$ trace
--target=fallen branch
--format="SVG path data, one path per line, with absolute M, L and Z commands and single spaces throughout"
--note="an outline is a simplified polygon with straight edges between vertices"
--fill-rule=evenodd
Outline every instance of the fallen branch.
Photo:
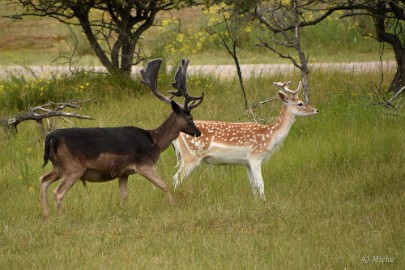
M 72 118 L 94 120 L 92 117 L 71 112 L 62 112 L 63 109 L 67 108 L 73 108 L 77 109 L 81 107 L 78 101 L 72 101 L 74 102 L 62 103 L 58 103 L 50 102 L 46 104 L 34 107 L 27 112 L 18 115 L 5 121 L 0 121 L 0 124 L 9 128 L 14 128 L 17 132 L 17 125 L 24 121 L 31 120 L 36 121 L 42 128 L 43 126 L 42 120 L 47 118 L 56 117 L 65 117 Z
M 254 111 L 257 107 L 261 106 L 269 102 L 271 102 L 277 99 L 277 97 L 270 97 L 265 100 L 261 101 L 260 101 L 251 105 L 250 110 Z
M 400 94 L 401 94 L 401 92 L 405 90 L 405 86 L 403 87 L 392 96 L 388 101 L 389 104 L 391 104 L 396 97 Z
M 247 109 L 243 115 L 243 116 L 249 118 L 247 119 L 252 120 L 257 123 L 266 123 L 266 119 L 265 119 L 260 115 L 256 113 L 256 109 L 261 106 L 265 104 L 273 101 L 277 99 L 277 97 L 270 97 L 266 99 L 253 104 Z
M 377 90 L 373 90 L 374 94 L 375 95 L 369 98 L 375 105 L 379 105 L 383 106 L 389 110 L 393 110 L 396 112 L 405 104 L 401 103 L 403 104 L 396 102 L 397 103 L 394 102 L 397 97 L 405 90 L 405 86 L 400 89 L 390 98 L 386 98 L 381 89 L 381 87 L 376 87 Z

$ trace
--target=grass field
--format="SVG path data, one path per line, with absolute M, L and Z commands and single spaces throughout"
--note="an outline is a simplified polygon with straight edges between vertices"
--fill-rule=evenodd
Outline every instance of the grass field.
M 382 77 L 377 73 L 356 73 L 318 70 L 310 73 L 311 104 L 321 112 L 316 116 L 297 120 L 283 145 L 263 166 L 266 198 L 265 204 L 252 196 L 245 168 L 238 166 L 201 166 L 174 192 L 171 180 L 177 169 L 175 154 L 172 148 L 163 153 L 158 164 L 159 173 L 173 191 L 176 202 L 175 206 L 170 206 L 162 192 L 138 175 L 130 176 L 128 200 L 125 206 L 119 206 L 118 181 L 100 184 L 76 185 L 65 195 L 63 216 L 56 213 L 52 195 L 55 184 L 49 188 L 50 219 L 43 220 L 37 179 L 51 168 L 42 169 L 44 133 L 32 122 L 24 122 L 18 126 L 18 134 L 0 128 L 0 269 L 403 269 L 405 265 L 405 130 L 404 107 L 395 114 L 370 100 L 372 90 Z M 94 98 L 77 113 L 93 116 L 95 121 L 50 119 L 51 128 L 77 126 L 112 126 L 133 125 L 150 129 L 157 127 L 170 114 L 170 108 L 158 100 L 137 82 L 82 72 L 72 77 L 32 78 L 12 77 L 8 80 L 0 80 L 0 121 L 30 107 L 51 101 Z M 69 30 L 52 20 L 35 18 L 14 21 L 1 17 L 15 11 L 8 5 L 1 5 L 0 15 L 0 65 L 49 65 L 61 53 L 69 52 L 73 43 Z M 312 62 L 361 61 L 375 61 L 379 59 L 377 43 L 347 28 L 345 23 L 330 22 L 303 34 Z M 251 119 L 243 111 L 243 103 L 237 79 L 224 80 L 198 75 L 189 77 L 188 86 L 192 94 L 205 93 L 204 103 L 192 113 L 195 119 L 234 121 L 247 121 Z M 293 81 L 294 86 L 299 79 L 299 73 L 250 78 L 245 81 L 250 104 L 274 95 L 277 90 L 272 85 L 273 81 Z M 195 54 L 185 55 L 194 64 L 229 64 L 233 61 L 223 51 L 212 45 Z M 240 50 L 241 63 L 273 63 L 282 61 L 266 51 L 246 46 Z M 282 102 L 275 101 L 259 108 L 257 112 L 270 123 L 277 117 Z M 79 49 L 79 65 L 99 65 L 82 39 Z M 144 39 L 154 45 L 161 37 L 155 29 Z M 159 87 L 167 90 L 172 77 L 161 75 Z M 394 73 L 388 70 L 384 75 L 382 86 L 386 90 Z M 196 16 L 195 9 L 175 16 Z M 384 56 L 393 61 L 392 53 Z M 404 96 L 397 100 L 404 105 Z M 167 42 L 176 37 L 168 36 Z
M 64 215 L 58 217 L 50 196 L 51 218 L 44 221 L 41 214 L 37 179 L 44 173 L 41 167 L 44 135 L 30 122 L 20 124 L 18 134 L 1 133 L 0 210 L 0 269 L 281 269 L 401 269 L 405 264 L 404 232 L 405 212 L 405 117 L 388 115 L 384 109 L 367 101 L 372 81 L 378 81 L 379 74 L 313 73 L 313 90 L 312 105 L 321 110 L 318 116 L 297 120 L 284 144 L 263 167 L 267 203 L 253 199 L 244 167 L 200 166 L 175 193 L 176 205 L 171 208 L 161 192 L 139 176 L 130 176 L 128 202 L 123 208 L 119 206 L 118 183 L 89 184 L 86 189 L 79 183 L 64 197 Z M 169 107 L 146 93 L 139 97 L 127 94 L 123 99 L 108 95 L 98 102 L 87 104 L 79 113 L 95 116 L 95 121 L 75 120 L 74 124 L 80 126 L 115 126 L 131 124 L 148 128 L 155 128 L 169 113 Z M 209 78 L 194 77 L 189 80 L 189 87 L 194 94 L 205 90 L 206 98 L 194 114 L 196 119 L 244 120 L 237 81 L 215 81 Z M 277 91 L 270 86 L 273 81 L 297 80 L 296 74 L 253 79 L 247 82 L 250 100 L 263 100 Z M 175 152 L 170 148 L 162 155 L 159 165 L 159 173 L 172 187 L 171 178 L 176 170 Z M 270 119 L 278 114 L 280 101 L 262 107 L 262 114 Z M 57 120 L 56 127 L 70 125 Z

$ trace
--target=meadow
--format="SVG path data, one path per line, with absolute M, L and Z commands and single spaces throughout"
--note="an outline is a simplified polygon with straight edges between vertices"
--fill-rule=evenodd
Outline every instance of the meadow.
M 68 192 L 64 201 L 64 215 L 58 216 L 50 198 L 51 217 L 47 221 L 42 219 L 37 180 L 45 171 L 41 168 L 44 135 L 34 123 L 26 122 L 19 125 L 17 134 L 3 131 L 1 135 L 0 176 L 1 207 L 0 262 L 1 269 L 143 269 L 230 269 L 326 269 L 400 269 L 404 264 L 404 231 L 405 189 L 404 116 L 388 115 L 385 109 L 368 101 L 370 81 L 378 79 L 379 74 L 352 74 L 333 72 L 317 72 L 313 77 L 313 95 L 311 103 L 321 111 L 317 116 L 297 120 L 284 144 L 263 167 L 267 199 L 265 203 L 253 198 L 244 168 L 236 166 L 200 166 L 174 193 L 177 205 L 170 207 L 162 193 L 143 178 L 135 175 L 130 177 L 128 202 L 122 208 L 119 204 L 117 181 L 100 184 L 89 184 L 86 189 L 79 183 Z M 94 116 L 96 120 L 73 120 L 73 124 L 79 126 L 109 126 L 134 125 L 152 129 L 160 124 L 170 112 L 170 108 L 145 90 L 140 96 L 128 93 L 121 98 L 107 95 L 101 100 L 85 104 L 80 113 Z M 198 76 L 189 78 L 189 87 L 192 93 L 206 92 L 206 99 L 194 113 L 195 119 L 219 119 L 229 121 L 247 120 L 243 113 L 241 96 L 235 94 L 238 85 L 236 80 L 223 81 Z M 271 83 L 276 80 L 297 80 L 297 75 L 280 74 L 272 76 L 252 79 L 247 82 L 251 99 L 262 100 L 277 93 Z M 175 172 L 176 160 L 174 150 L 170 148 L 160 157 L 159 172 L 173 191 L 171 179 Z M 277 115 L 281 104 L 276 101 L 261 108 L 261 115 L 271 122 Z M 72 126 L 64 121 L 55 119 L 54 127 Z M 373 261 L 380 257 L 391 262 Z
M 44 133 L 33 121 L 20 123 L 16 132 L 0 128 L 0 269 L 379 269 L 402 269 L 405 264 L 405 180 L 405 113 L 403 107 L 394 113 L 374 103 L 372 91 L 382 78 L 378 71 L 367 73 L 340 72 L 335 70 L 313 70 L 310 75 L 311 105 L 320 110 L 317 116 L 297 119 L 284 143 L 262 167 L 267 201 L 259 201 L 253 197 L 245 168 L 240 166 L 201 166 L 174 192 L 171 180 L 177 169 L 175 153 L 171 147 L 163 153 L 158 164 L 158 171 L 173 192 L 177 204 L 170 206 L 162 192 L 138 175 L 130 176 L 128 198 L 124 206 L 119 205 L 118 181 L 99 184 L 76 184 L 65 196 L 62 216 L 56 213 L 52 195 L 55 184 L 49 188 L 50 219 L 42 219 L 38 180 L 51 166 L 42 169 Z M 149 129 L 157 127 L 170 113 L 170 107 L 158 100 L 136 78 L 130 81 L 117 77 L 82 72 L 72 76 L 24 78 L 17 75 L 0 81 L 0 118 L 10 117 L 32 106 L 54 101 L 92 98 L 75 112 L 92 116 L 96 120 L 56 119 L 45 121 L 45 133 L 51 129 L 74 126 L 84 127 L 133 125 Z M 252 117 L 244 112 L 238 81 L 234 77 L 222 81 L 215 76 L 197 75 L 189 77 L 188 86 L 192 94 L 206 93 L 204 101 L 193 113 L 195 119 L 234 121 L 252 121 Z M 48 48 L 38 48 L 42 39 L 21 45 L 25 33 L 30 33 L 43 22 L 23 23 L 26 31 L 18 32 L 0 45 L 1 64 L 44 64 L 57 55 L 61 45 L 55 42 Z M 378 45 L 367 40 L 345 40 L 340 53 L 335 55 L 337 36 L 327 40 L 326 28 L 307 35 L 309 44 L 319 44 L 312 54 L 318 61 L 378 59 Z M 250 104 L 275 95 L 277 91 L 272 82 L 292 80 L 294 86 L 299 79 L 299 73 L 279 74 L 247 78 L 246 87 Z M 232 62 L 217 48 L 189 56 L 191 63 L 227 63 Z M 276 100 L 260 107 L 256 112 L 268 123 L 276 120 L 282 103 Z M 254 63 L 260 60 L 271 62 L 276 58 L 261 50 L 241 50 L 245 63 Z M 159 89 L 169 89 L 172 74 L 160 74 Z M 382 81 L 382 87 L 387 89 L 394 71 L 387 70 Z M 48 38 L 62 32 L 51 27 L 43 35 Z M 1 24 L 0 31 L 9 35 L 14 29 Z M 51 52 L 46 57 L 38 53 Z M 400 96 L 398 102 L 405 102 Z

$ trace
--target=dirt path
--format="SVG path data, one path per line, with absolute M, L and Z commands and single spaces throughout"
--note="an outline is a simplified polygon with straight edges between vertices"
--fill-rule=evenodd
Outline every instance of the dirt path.
M 334 71 L 357 72 L 364 72 L 377 71 L 382 68 L 384 70 L 396 68 L 396 62 L 354 62 L 352 63 L 322 63 L 309 65 L 312 72 L 320 69 Z M 246 64 L 241 66 L 241 70 L 244 77 L 258 76 L 268 74 L 273 74 L 297 71 L 299 70 L 291 64 Z M 190 73 L 213 74 L 225 78 L 236 76 L 236 67 L 233 65 L 203 65 L 199 66 L 190 66 Z
M 318 69 L 333 71 L 356 72 L 368 72 L 381 70 L 396 69 L 396 63 L 392 61 L 388 62 L 363 62 L 341 63 L 320 63 L 310 65 L 312 73 Z M 51 75 L 66 74 L 70 73 L 69 67 L 63 66 L 0 66 L 0 78 L 6 78 L 12 75 L 17 75 L 32 76 L 40 78 L 43 77 L 50 77 Z M 242 73 L 245 78 L 269 74 L 283 73 L 297 71 L 297 69 L 291 64 L 245 64 L 241 66 Z M 189 65 L 189 74 L 209 74 L 223 78 L 228 78 L 236 76 L 236 69 L 234 65 Z M 99 66 L 97 67 L 77 67 L 76 70 L 86 70 L 100 72 L 106 72 L 104 67 Z M 139 74 L 139 72 L 142 67 L 135 66 L 132 71 L 133 74 Z

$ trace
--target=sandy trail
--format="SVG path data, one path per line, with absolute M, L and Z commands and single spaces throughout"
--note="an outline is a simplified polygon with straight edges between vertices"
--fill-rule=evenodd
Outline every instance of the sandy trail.
M 12 75 L 23 75 L 29 77 L 45 78 L 54 75 L 68 74 L 72 71 L 77 70 L 83 70 L 99 72 L 106 72 L 105 68 L 101 66 L 89 67 L 76 67 L 70 70 L 68 66 L 0 66 L 0 78 L 6 78 Z M 392 61 L 386 62 L 374 62 L 356 62 L 334 63 L 317 63 L 310 65 L 311 73 L 319 69 L 332 71 L 355 72 L 360 73 L 365 72 L 394 69 L 396 68 L 396 63 Z M 249 78 L 253 76 L 262 76 L 268 74 L 274 74 L 298 71 L 292 64 L 243 64 L 241 67 L 242 74 L 244 78 Z M 189 74 L 207 74 L 222 78 L 231 78 L 236 76 L 236 67 L 233 65 L 190 65 L 188 71 Z M 133 75 L 139 74 L 141 66 L 134 66 L 132 70 Z

